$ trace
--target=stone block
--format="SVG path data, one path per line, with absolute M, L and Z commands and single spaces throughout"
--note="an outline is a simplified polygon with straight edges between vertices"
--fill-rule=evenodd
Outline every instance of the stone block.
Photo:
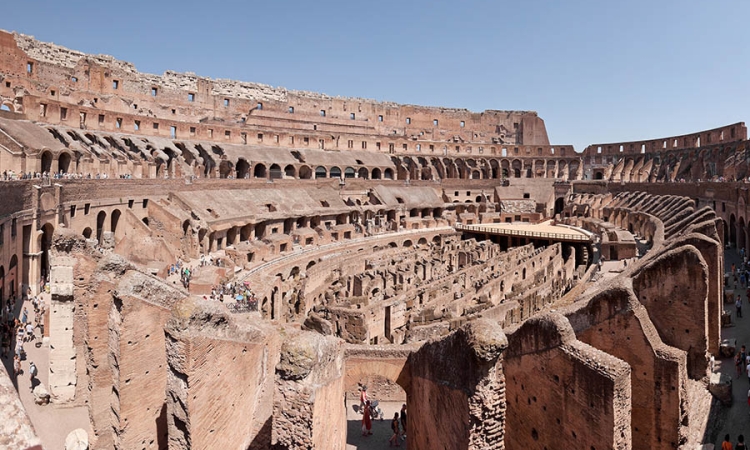
M 50 395 L 45 386 L 41 383 L 33 389 L 34 400 L 36 404 L 41 405 L 45 405 L 49 404 L 50 399 Z
M 74 430 L 67 435 L 69 436 L 66 437 L 64 450 L 88 450 L 89 446 L 88 433 L 84 430 L 79 428 Z
M 722 327 L 726 327 L 731 326 L 731 313 L 727 312 L 723 312 L 721 316 L 721 325 Z
M 721 342 L 720 349 L 720 354 L 722 357 L 729 358 L 733 357 L 736 353 L 736 339 L 725 339 Z
M 716 373 L 711 375 L 708 388 L 712 395 L 720 401 L 724 406 L 731 406 L 733 401 L 732 392 L 732 377 L 726 374 Z

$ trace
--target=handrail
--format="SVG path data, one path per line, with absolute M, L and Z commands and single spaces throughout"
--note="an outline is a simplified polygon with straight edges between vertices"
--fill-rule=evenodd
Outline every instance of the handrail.
M 458 230 L 471 231 L 492 234 L 499 234 L 506 235 L 554 239 L 578 241 L 590 241 L 590 238 L 586 236 L 557 233 L 542 232 L 525 230 L 517 230 L 505 228 L 492 228 L 473 225 L 456 224 L 455 227 Z

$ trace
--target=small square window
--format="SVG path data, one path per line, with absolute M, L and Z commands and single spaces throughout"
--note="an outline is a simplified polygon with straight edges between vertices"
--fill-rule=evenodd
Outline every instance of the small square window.
M 27 62 L 27 64 L 26 69 L 28 74 L 32 74 L 33 72 L 34 63 L 32 62 Z
M 99 115 L 98 116 L 98 122 L 99 124 L 103 124 L 105 119 L 105 115 L 101 114 Z
M 294 108 L 295 107 L 291 106 L 288 108 L 288 112 L 290 113 L 294 113 Z
M 117 89 L 119 88 L 119 81 L 117 80 L 113 80 L 112 83 L 112 88 L 116 90 Z
M 326 111 L 324 110 L 320 110 L 320 115 L 321 117 L 325 117 L 326 115 Z
M 379 115 L 378 117 L 378 121 L 381 122 L 383 122 L 383 115 Z
M 194 102 L 195 98 L 195 94 L 193 93 L 188 93 L 188 101 L 190 102 Z
M 461 128 L 465 127 L 465 121 L 460 121 L 460 126 Z
M 177 128 L 176 126 L 172 126 L 171 128 L 170 126 L 170 137 L 175 140 L 177 132 Z
M 158 130 L 159 128 L 159 123 L 153 123 L 153 128 L 154 130 Z
M 226 98 L 224 100 L 224 106 L 227 107 L 230 105 L 230 99 Z
M 260 143 L 261 142 L 263 141 L 263 137 L 264 137 L 263 133 L 258 133 L 257 135 L 257 139 Z
M 196 133 L 196 127 L 191 127 L 190 126 L 189 131 L 191 135 L 195 135 Z
M 433 119 L 433 124 L 434 126 L 438 126 L 439 124 L 439 123 L 438 119 Z
M 60 111 L 60 120 L 64 120 L 63 121 L 67 119 L 67 112 L 68 112 L 67 108 L 61 108 Z
M 71 81 L 75 83 L 76 83 L 78 82 L 78 78 L 74 76 L 72 78 L 71 76 Z
M 406 124 L 411 124 L 411 119 L 412 118 L 408 117 L 406 119 Z
M 350 113 L 350 118 L 351 120 L 355 120 L 355 113 Z
M 157 96 L 158 90 L 156 87 L 152 87 L 151 90 L 151 96 Z
M 263 108 L 263 103 L 259 102 L 258 104 L 257 102 L 256 109 L 258 110 L 262 110 Z
M 173 115 L 176 114 L 176 109 L 172 109 L 171 112 Z
M 119 129 L 121 128 L 122 124 L 122 118 L 117 118 L 116 121 L 116 128 Z
M 303 141 L 305 145 L 309 145 L 309 137 L 305 137 L 304 136 Z
M 134 130 L 136 131 L 140 130 L 140 121 L 136 120 L 135 122 L 134 120 Z
M 229 130 L 225 130 L 225 137 L 226 139 L 230 139 L 231 137 L 231 131 Z

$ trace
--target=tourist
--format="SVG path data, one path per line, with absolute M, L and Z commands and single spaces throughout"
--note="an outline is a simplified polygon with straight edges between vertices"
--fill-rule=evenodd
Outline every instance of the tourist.
M 26 307 L 24 307 L 22 312 L 21 323 L 25 325 L 28 320 L 28 312 Z
M 400 413 L 396 412 L 393 419 L 391 423 L 391 427 L 393 434 L 389 440 L 389 446 L 394 447 L 392 446 L 400 447 L 399 437 L 400 437 L 399 414 Z
M 736 316 L 737 318 L 741 318 L 742 316 L 742 303 L 740 295 L 737 295 L 735 304 L 736 308 Z
M 38 372 L 37 368 L 32 360 L 29 365 L 29 374 L 30 386 L 30 390 L 33 391 L 34 385 L 34 380 Z
M 406 404 L 403 404 L 401 410 L 401 414 L 400 419 L 402 431 L 402 439 L 406 440 L 406 429 L 407 419 L 406 408 Z
M 722 445 L 721 449 L 724 450 L 733 450 L 733 447 L 730 440 L 730 435 L 728 434 L 726 435 L 725 436 L 723 443 L 722 441 Z
M 735 450 L 745 450 L 748 448 L 747 447 L 744 442 L 744 435 L 740 434 L 738 437 L 738 439 L 737 443 L 735 447 Z
M 373 434 L 371 430 L 372 429 L 371 410 L 370 402 L 368 400 L 365 405 L 363 413 L 362 426 L 362 436 L 368 436 Z
M 32 342 L 35 338 L 34 331 L 34 326 L 30 321 L 26 326 L 26 337 L 28 342 Z
M 367 403 L 369 403 L 368 399 L 367 390 L 367 386 L 362 386 L 361 390 L 360 391 L 360 411 L 362 414 Z
M 16 355 L 15 357 L 14 355 L 14 363 L 13 370 L 14 376 L 16 379 L 21 372 L 21 364 L 20 357 Z

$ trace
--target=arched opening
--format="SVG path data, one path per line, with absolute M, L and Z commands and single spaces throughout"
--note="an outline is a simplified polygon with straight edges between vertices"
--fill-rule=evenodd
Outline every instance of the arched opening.
M 296 173 L 295 169 L 293 165 L 287 165 L 284 169 L 284 174 L 286 178 L 294 178 L 296 177 Z
M 257 164 L 254 168 L 253 172 L 254 178 L 266 178 L 266 169 L 265 165 L 261 164 Z
M 92 230 L 90 227 L 86 227 L 83 231 L 83 235 L 86 239 L 90 239 L 92 235 Z
M 233 165 L 230 161 L 226 160 L 222 160 L 219 165 L 219 172 L 220 178 L 224 179 L 228 178 L 233 175 L 232 174 L 233 170 Z
M 411 247 L 413 244 L 411 240 L 405 240 L 402 245 L 404 247 Z
M 315 177 L 316 179 L 321 178 L 326 178 L 327 176 L 327 170 L 322 166 L 318 166 L 315 170 Z
M 242 179 L 249 178 L 249 172 L 250 166 L 248 162 L 244 159 L 239 159 L 236 165 L 237 178 Z
M 281 179 L 282 177 L 282 172 L 280 166 L 277 164 L 272 164 L 270 168 L 270 178 L 273 179 Z
M 98 241 L 100 245 L 102 241 L 102 235 L 104 231 L 104 226 L 106 218 L 106 212 L 102 211 L 100 211 L 97 216 L 97 221 L 96 238 Z
M 595 171 L 594 179 L 597 180 L 602 180 L 603 178 L 603 173 L 601 171 L 597 171 L 596 173 Z
M 116 232 L 118 223 L 121 215 L 121 212 L 117 209 L 116 209 L 112 211 L 111 218 L 111 229 L 112 233 L 116 236 Z
M 358 171 L 358 177 L 361 179 L 368 179 L 368 170 L 365 168 L 360 168 Z
M 49 250 L 51 246 L 52 239 L 54 231 L 54 226 L 50 223 L 46 223 L 42 228 L 41 245 L 41 249 L 42 253 L 41 258 L 41 266 L 40 270 L 42 278 L 46 281 L 49 275 Z
M 374 168 L 372 171 L 372 179 L 381 179 L 381 169 L 377 168 Z
M 182 225 L 183 235 L 186 237 L 190 228 L 190 222 L 189 220 L 185 220 Z
M 11 298 L 14 298 L 16 295 L 16 285 L 18 277 L 18 258 L 15 254 L 11 257 L 9 265 L 7 277 L 8 281 L 8 293 Z
M 384 178 L 389 180 L 393 180 L 393 170 L 389 168 L 386 168 L 384 172 Z
M 335 166 L 330 168 L 330 178 L 341 178 L 341 170 L 339 167 Z
M 302 179 L 311 179 L 312 177 L 312 170 L 307 166 L 301 166 L 299 169 L 299 178 Z
M 355 178 L 355 174 L 356 174 L 355 170 L 351 167 L 347 167 L 344 172 L 344 177 L 347 178 Z
M 70 173 L 71 155 L 69 154 L 64 152 L 60 154 L 58 163 L 59 171 L 59 172 L 64 173 Z
M 554 212 L 556 214 L 554 215 L 561 214 L 564 208 L 564 199 L 561 197 L 555 200 Z
M 44 151 L 41 156 L 41 171 L 44 172 L 50 173 L 51 172 L 52 164 L 52 153 L 49 151 Z

